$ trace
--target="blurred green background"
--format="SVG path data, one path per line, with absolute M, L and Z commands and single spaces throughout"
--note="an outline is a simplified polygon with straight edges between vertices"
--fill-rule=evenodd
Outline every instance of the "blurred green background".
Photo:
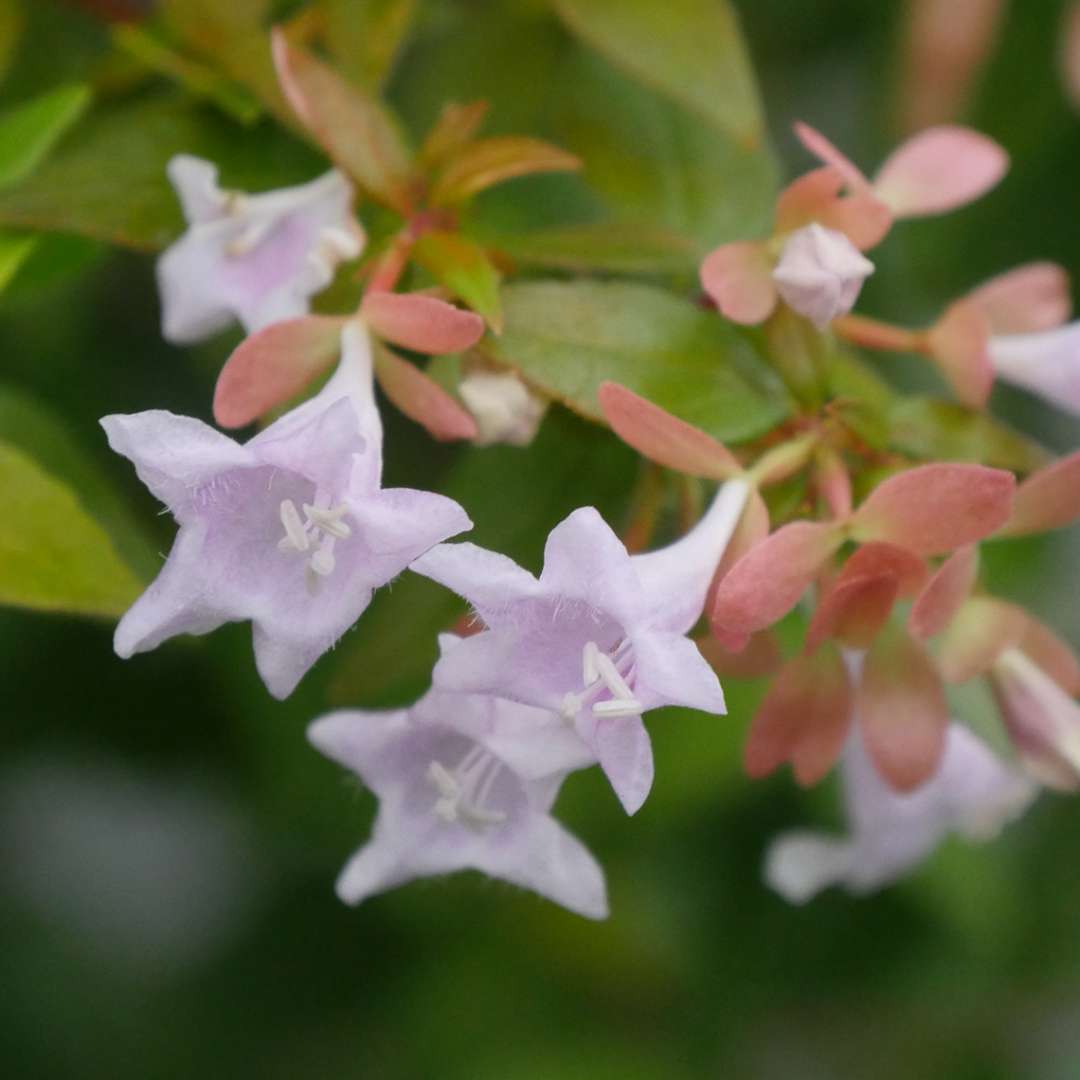
M 728 718 L 673 711 L 652 715 L 658 784 L 642 812 L 628 821 L 595 770 L 569 779 L 558 812 L 606 866 L 613 915 L 597 926 L 522 892 L 469 874 L 411 885 L 350 911 L 333 897 L 333 876 L 369 828 L 373 800 L 304 743 L 304 725 L 330 703 L 398 704 L 419 694 L 434 651 L 433 634 L 457 609 L 429 583 L 402 579 L 284 705 L 271 700 L 253 672 L 248 626 L 235 626 L 122 663 L 111 653 L 111 624 L 0 610 L 0 668 L 6 696 L 0 776 L 0 1068 L 14 1078 L 303 1077 L 677 1080 L 705 1076 L 1060 1078 L 1080 1076 L 1080 879 L 1075 802 L 1048 795 L 998 842 L 978 849 L 951 842 L 911 879 L 869 900 L 830 892 L 804 909 L 791 909 L 760 884 L 760 856 L 774 832 L 803 822 L 838 823 L 833 783 L 801 794 L 786 773 L 752 785 L 739 772 L 740 741 L 762 686 L 730 683 Z M 78 237 L 52 237 L 38 246 L 0 301 L 0 431 L 73 483 L 138 570 L 150 574 L 174 531 L 125 464 L 109 455 L 96 420 L 103 414 L 161 407 L 209 419 L 210 388 L 236 335 L 184 352 L 161 343 L 152 259 Z M 905 224 L 879 252 L 859 310 L 913 324 L 932 319 L 945 301 L 998 270 L 1048 257 L 1080 271 L 1080 118 L 1068 105 L 1056 67 L 1063 5 L 1046 0 L 1013 2 L 964 118 L 1001 141 L 1014 157 L 1007 182 L 980 203 L 946 219 Z M 446 97 L 493 99 L 492 129 L 564 136 L 580 119 L 573 98 L 552 104 L 551 80 L 589 80 L 615 116 L 640 90 L 598 56 L 568 55 L 569 35 L 539 0 L 424 0 L 387 88 L 415 136 Z M 810 165 L 788 132 L 796 116 L 817 124 L 868 167 L 897 142 L 904 2 L 738 0 L 782 176 Z M 638 464 L 613 438 L 556 408 L 532 448 L 459 451 L 435 444 L 397 413 L 387 412 L 387 481 L 454 492 L 477 521 L 477 538 L 536 566 L 546 531 L 574 506 L 593 501 L 614 523 L 624 519 Z M 110 32 L 92 6 L 30 2 L 0 90 L 4 106 L 73 79 L 128 77 L 104 67 Z M 1077 530 L 988 550 L 988 584 L 1080 643 Z M 533 226 L 589 217 L 588 189 L 555 177 L 506 186 L 481 209 L 481 227 Z M 752 210 L 720 189 L 666 194 L 668 217 L 693 221 L 698 197 L 718 237 L 769 211 L 768 182 Z M 995 411 L 1059 452 L 1076 445 L 1076 423 L 1018 393 L 996 392 Z M 314 175 L 320 159 L 263 123 L 245 133 L 277 181 Z M 700 151 L 679 120 L 660 115 L 649 148 L 674 139 L 693 168 Z M 98 182 L 123 201 L 128 178 L 121 161 Z M 899 381 L 924 379 L 902 360 L 879 365 Z

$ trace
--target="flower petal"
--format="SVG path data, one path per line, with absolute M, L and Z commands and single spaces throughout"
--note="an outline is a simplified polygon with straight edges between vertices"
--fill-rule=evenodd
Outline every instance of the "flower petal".
M 1068 321 L 1072 308 L 1068 271 L 1053 262 L 1033 262 L 1015 268 L 989 280 L 968 294 L 967 299 L 977 305 L 988 321 L 992 335 L 1024 334 L 1057 328 Z
M 777 292 L 771 275 L 772 267 L 765 246 L 758 242 L 737 242 L 723 245 L 707 255 L 700 267 L 701 286 L 726 318 L 744 325 L 756 325 L 764 321 L 771 313 L 777 303 Z
M 634 692 L 646 709 L 668 705 L 678 705 L 720 715 L 727 713 L 724 695 L 717 677 L 692 640 L 678 634 L 647 633 L 634 636 L 633 643 L 635 671 Z
M 250 467 L 257 463 L 250 451 L 197 419 L 178 415 L 162 410 L 150 410 L 135 414 L 112 414 L 100 420 L 112 449 L 132 461 L 140 479 L 154 495 L 179 515 L 183 515 L 198 491 L 218 475 L 231 469 Z
M 888 478 L 877 487 L 856 511 L 851 520 L 853 538 L 864 541 L 881 540 L 896 544 L 920 555 L 940 554 L 980 539 L 996 531 L 1008 518 L 1012 508 L 1015 479 L 1010 472 L 971 464 L 934 463 L 907 470 Z
M 651 789 L 654 778 L 654 762 L 649 736 L 640 716 L 599 716 L 584 710 L 579 716 L 577 724 L 579 733 L 596 755 L 601 768 L 627 814 L 633 815 L 643 804 Z
M 855 706 L 867 752 L 879 773 L 895 791 L 909 791 L 926 782 L 938 767 L 945 745 L 948 711 L 943 687 L 932 660 L 922 647 L 901 628 L 894 626 L 877 637 L 866 656 L 861 679 L 856 689 Z
M 1026 612 L 1026 628 L 1019 642 L 1019 649 L 1052 678 L 1069 695 L 1074 697 L 1080 693 L 1080 663 L 1071 647 L 1047 626 Z
M 989 354 L 994 372 L 999 379 L 1025 389 L 1058 408 L 1080 416 L 1080 321 L 1056 329 L 1039 333 L 994 337 L 990 339 Z
M 950 124 L 927 129 L 903 143 L 889 156 L 876 175 L 873 183 L 875 194 L 899 217 L 916 217 L 940 214 L 974 201 L 998 183 L 1007 171 L 1009 163 L 1008 155 L 998 143 L 971 129 Z
M 536 578 L 507 557 L 470 543 L 440 544 L 412 563 L 411 570 L 436 581 L 469 601 L 487 622 L 489 614 L 497 613 L 519 599 L 538 595 L 541 590 Z
M 846 882 L 857 853 L 854 844 L 818 833 L 807 831 L 790 831 L 782 834 L 773 840 L 766 853 L 763 874 L 766 884 L 791 904 L 800 905 L 806 903 L 828 886 Z

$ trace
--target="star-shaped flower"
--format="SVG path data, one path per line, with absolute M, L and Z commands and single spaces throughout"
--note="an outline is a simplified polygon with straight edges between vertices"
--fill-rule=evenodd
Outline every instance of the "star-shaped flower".
M 440 545 L 412 565 L 414 570 L 444 584 L 469 600 L 488 629 L 460 644 L 435 666 L 435 686 L 450 691 L 493 694 L 561 713 L 596 756 L 626 811 L 633 814 L 645 800 L 653 779 L 652 751 L 640 714 L 662 705 L 681 705 L 714 713 L 725 712 L 724 696 L 714 672 L 685 634 L 700 617 L 710 580 L 741 513 L 749 489 L 742 480 L 725 483 L 709 512 L 685 538 L 661 551 L 632 557 L 593 507 L 577 509 L 550 533 L 539 579 L 504 557 L 471 544 Z
M 245 444 L 237 443 L 198 420 L 158 410 L 102 419 L 111 447 L 132 460 L 142 481 L 171 511 L 181 528 L 162 572 L 119 622 L 114 640 L 117 653 L 125 659 L 180 633 L 204 634 L 229 621 L 252 620 L 257 669 L 272 694 L 284 699 L 321 654 L 330 648 L 367 607 L 373 592 L 433 545 L 470 527 L 469 518 L 454 501 L 430 492 L 381 488 L 381 425 L 373 397 L 371 345 L 365 330 L 353 322 L 343 332 L 343 356 L 338 370 L 319 395 L 290 412 Z
M 161 297 L 163 337 L 177 345 L 197 342 L 227 327 L 236 317 L 249 333 L 281 320 L 306 314 L 311 296 L 328 286 L 339 263 L 360 255 L 366 238 L 351 211 L 352 191 L 344 176 L 335 169 L 308 184 L 254 195 L 220 189 L 214 164 L 186 154 L 171 159 L 167 172 L 178 194 L 189 228 L 158 260 L 158 280 Z
M 567 771 L 591 763 L 588 752 L 556 714 L 487 696 L 455 694 L 432 690 L 410 709 L 379 712 L 339 711 L 320 718 L 309 727 L 308 738 L 319 751 L 358 774 L 381 802 L 370 841 L 353 856 L 338 878 L 337 893 L 344 902 L 352 904 L 411 880 L 470 868 L 532 890 L 584 916 L 599 919 L 608 914 L 604 874 L 589 852 L 549 814 Z
M 848 739 L 841 765 L 850 838 L 837 838 L 815 832 L 797 831 L 781 835 L 772 843 L 766 857 L 765 877 L 768 884 L 792 903 L 803 904 L 829 885 L 838 884 L 857 894 L 869 893 L 899 878 L 925 859 L 947 835 L 954 832 L 971 840 L 991 840 L 1003 826 L 1023 812 L 1034 797 L 1037 788 L 1022 775 L 1005 764 L 967 728 L 956 722 L 949 724 L 945 750 L 938 772 L 921 788 L 899 795 L 882 779 L 867 754 L 856 730 Z

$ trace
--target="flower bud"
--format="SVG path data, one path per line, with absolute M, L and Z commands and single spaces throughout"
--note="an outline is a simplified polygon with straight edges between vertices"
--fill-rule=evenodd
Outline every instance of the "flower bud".
M 479 429 L 478 446 L 502 442 L 520 446 L 528 445 L 535 436 L 547 407 L 546 401 L 536 394 L 513 372 L 476 371 L 464 377 L 459 386 L 460 395 L 475 418 Z
M 812 224 L 793 233 L 786 242 L 773 275 L 780 295 L 793 310 L 811 320 L 819 329 L 823 329 L 834 319 L 849 312 L 855 303 L 863 282 L 874 270 L 873 266 L 842 233 Z

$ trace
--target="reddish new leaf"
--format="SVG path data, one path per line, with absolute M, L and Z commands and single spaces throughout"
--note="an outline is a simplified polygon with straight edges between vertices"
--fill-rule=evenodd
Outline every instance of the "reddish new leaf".
M 1017 488 L 1011 516 L 1001 534 L 1007 536 L 1018 536 L 1060 528 L 1070 524 L 1080 517 L 1080 450 L 1033 473 Z
M 816 783 L 826 775 L 839 755 L 849 728 L 851 713 L 851 690 L 847 671 L 839 651 L 830 644 L 813 654 L 798 656 L 786 665 L 771 685 L 752 722 L 744 752 L 744 766 L 749 776 L 758 778 L 769 774 L 786 761 L 790 761 L 797 781 L 805 787 Z
M 978 568 L 978 548 L 972 544 L 956 550 L 939 568 L 916 599 L 911 610 L 908 623 L 909 629 L 916 638 L 925 639 L 938 634 L 946 628 L 969 595 L 976 579 Z
M 753 679 L 771 676 L 780 671 L 784 664 L 784 657 L 774 632 L 765 630 L 751 636 L 745 648 L 739 653 L 730 652 L 713 636 L 707 635 L 695 640 L 700 652 L 721 678 Z
M 892 625 L 876 639 L 865 657 L 861 679 L 855 693 L 855 708 L 867 753 L 881 776 L 897 791 L 911 791 L 930 779 L 938 767 L 944 748 L 948 717 L 948 709 L 943 686 L 929 654 L 903 628 Z
M 339 357 L 341 334 L 346 318 L 312 315 L 275 323 L 248 337 L 231 355 L 219 374 L 214 394 L 213 411 L 215 419 L 223 427 L 232 428 L 244 426 L 295 396 Z
M 961 300 L 949 305 L 940 321 L 926 333 L 926 348 L 957 396 L 958 400 L 974 409 L 983 409 L 988 398 L 994 381 L 994 371 L 990 355 L 990 326 L 981 309 L 969 300 Z
M 1045 624 L 1028 614 L 1023 635 L 1019 642 L 1019 648 L 1057 683 L 1069 696 L 1074 697 L 1080 694 L 1080 663 L 1070 646 Z
M 750 550 L 726 575 L 717 587 L 710 614 L 713 631 L 723 643 L 738 635 L 747 635 L 771 625 L 791 610 L 829 557 L 843 542 L 842 530 L 832 523 L 794 522 L 783 527 Z
M 967 299 L 977 305 L 987 320 L 992 334 L 1003 335 L 1031 333 L 1056 328 L 1068 321 L 1072 309 L 1068 272 L 1062 267 L 1050 261 L 1026 264 L 992 278 L 968 294 Z
M 848 577 L 845 581 L 843 573 L 826 588 L 816 608 L 808 629 L 804 648 L 807 653 L 814 653 L 827 638 L 835 638 L 854 650 L 868 648 L 890 615 L 898 590 L 898 579 L 888 572 L 876 575 Z
M 934 463 L 911 469 L 888 478 L 875 489 L 851 518 L 852 536 L 861 541 L 882 540 L 896 544 L 920 555 L 941 554 L 978 540 L 994 532 L 1009 519 L 1016 481 L 1011 473 L 974 464 Z
M 295 113 L 330 158 L 347 173 L 372 197 L 403 214 L 410 213 L 412 201 L 409 192 L 411 169 L 408 152 L 394 119 L 382 104 L 342 78 L 337 72 L 304 50 L 291 45 L 281 28 L 275 28 L 272 34 L 273 58 L 282 90 Z
M 605 417 L 617 435 L 626 443 L 650 460 L 687 475 L 722 480 L 733 477 L 741 471 L 739 464 L 729 450 L 706 433 L 676 417 L 618 383 L 606 381 L 598 389 L 598 400 Z
M 437 383 L 418 368 L 376 341 L 374 352 L 375 374 L 381 387 L 391 401 L 410 418 L 423 426 L 434 438 L 444 441 L 475 438 L 478 433 L 477 425 L 471 414 Z
M 425 138 L 418 155 L 419 162 L 427 171 L 440 165 L 471 141 L 483 123 L 489 110 L 489 104 L 485 101 L 477 101 L 466 104 L 451 102 L 445 104 L 439 117 Z
M 379 337 L 413 351 L 434 355 L 457 352 L 470 348 L 484 333 L 484 320 L 473 312 L 460 309 L 437 298 L 417 293 L 396 293 L 385 291 L 368 291 L 360 308 L 360 315 Z

